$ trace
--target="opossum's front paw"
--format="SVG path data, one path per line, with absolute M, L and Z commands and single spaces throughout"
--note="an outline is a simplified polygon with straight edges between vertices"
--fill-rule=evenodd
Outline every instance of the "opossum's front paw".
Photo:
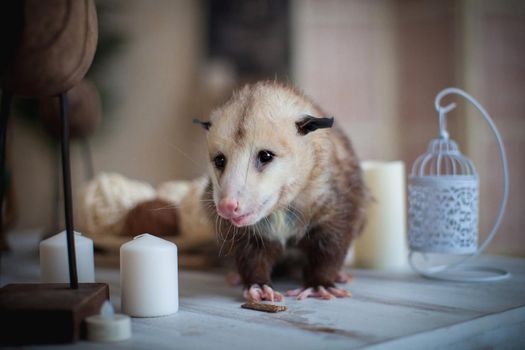
M 317 286 L 316 288 L 312 287 L 304 288 L 300 288 L 293 290 L 287 292 L 287 296 L 296 297 L 297 300 L 302 300 L 308 297 L 320 298 L 326 300 L 330 300 L 336 297 L 340 298 L 347 297 L 351 297 L 351 292 L 344 289 L 335 287 L 331 287 Z
M 271 301 L 283 301 L 284 297 L 281 293 L 275 291 L 269 286 L 265 284 L 261 286 L 262 285 L 256 284 L 252 284 L 250 287 L 245 289 L 243 294 L 245 299 L 249 301 L 255 302 L 264 301 L 262 300 Z

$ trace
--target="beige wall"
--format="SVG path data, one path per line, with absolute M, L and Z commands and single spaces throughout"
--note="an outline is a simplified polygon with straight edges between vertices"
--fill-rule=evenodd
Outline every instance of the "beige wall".
M 395 88 L 397 69 L 395 54 L 396 37 L 393 31 L 392 5 L 391 1 L 306 1 L 298 0 L 293 2 L 293 27 L 292 52 L 295 81 L 305 92 L 319 102 L 328 113 L 334 116 L 350 135 L 359 154 L 364 158 L 392 159 L 397 157 L 399 146 L 395 141 L 397 137 L 397 119 L 393 118 L 391 111 L 397 108 Z

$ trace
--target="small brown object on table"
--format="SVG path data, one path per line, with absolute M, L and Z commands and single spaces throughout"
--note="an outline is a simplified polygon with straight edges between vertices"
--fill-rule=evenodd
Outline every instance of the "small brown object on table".
M 246 303 L 241 305 L 242 308 L 271 313 L 275 313 L 285 311 L 288 309 L 287 306 L 281 305 L 266 304 L 262 303 L 252 302 L 248 302 Z

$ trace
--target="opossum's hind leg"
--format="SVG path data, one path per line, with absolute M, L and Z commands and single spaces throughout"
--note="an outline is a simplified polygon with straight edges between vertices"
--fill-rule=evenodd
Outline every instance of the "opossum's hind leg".
M 347 297 L 351 297 L 351 292 L 341 288 L 334 287 L 330 287 L 326 288 L 322 286 L 318 286 L 317 288 L 310 287 L 306 288 L 300 288 L 293 290 L 287 292 L 287 296 L 296 297 L 297 300 L 302 300 L 308 297 L 320 298 L 326 300 L 330 300 L 336 297 L 340 298 Z
M 245 289 L 243 294 L 246 300 L 254 302 L 257 302 L 265 300 L 268 301 L 275 301 L 279 302 L 284 300 L 284 296 L 280 293 L 274 290 L 269 286 L 265 284 L 261 286 L 262 285 L 256 284 L 252 284 L 250 287 Z

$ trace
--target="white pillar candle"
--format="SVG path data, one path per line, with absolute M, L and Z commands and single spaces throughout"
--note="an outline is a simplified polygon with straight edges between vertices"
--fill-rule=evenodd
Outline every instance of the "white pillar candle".
M 41 283 L 70 283 L 66 230 L 60 233 L 40 242 L 39 251 L 40 259 Z M 85 283 L 91 283 L 95 282 L 94 254 L 93 244 L 92 240 L 83 236 L 78 232 L 74 232 L 75 247 L 78 282 Z
M 367 161 L 361 163 L 365 182 L 371 193 L 372 197 L 367 209 L 367 221 L 363 234 L 356 240 L 355 253 L 355 264 L 360 267 L 380 269 L 393 269 L 406 267 L 408 254 L 406 234 L 406 205 L 405 172 L 404 163 L 400 161 L 386 162 Z
M 130 316 L 139 317 L 152 317 L 169 315 L 178 311 L 178 273 L 177 250 L 176 244 L 146 233 L 136 237 L 131 241 L 122 245 L 120 249 L 120 270 L 122 311 Z

